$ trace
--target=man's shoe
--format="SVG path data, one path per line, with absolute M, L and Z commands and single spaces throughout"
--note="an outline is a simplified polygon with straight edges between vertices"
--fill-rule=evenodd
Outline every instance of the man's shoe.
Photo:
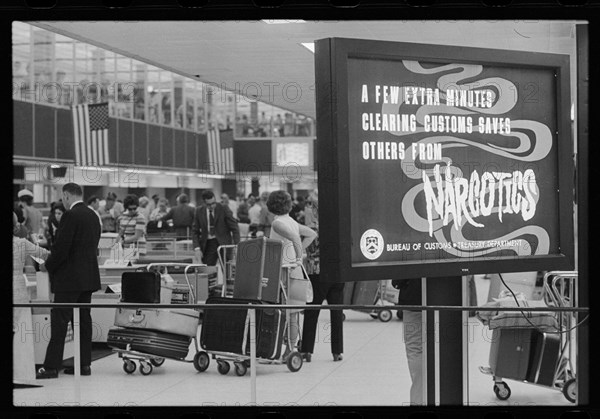
M 91 367 L 89 366 L 82 366 L 80 370 L 80 374 L 83 376 L 90 376 L 91 374 Z M 69 375 L 74 375 L 74 367 L 68 367 L 63 370 L 63 373 Z
M 312 354 L 308 352 L 304 353 L 302 353 L 302 357 L 305 362 L 311 362 L 311 360 Z
M 40 367 L 36 373 L 36 379 L 47 379 L 58 378 L 58 370 L 49 368 L 47 369 L 43 367 Z
M 333 360 L 334 362 L 339 361 L 341 361 L 343 358 L 342 354 L 335 354 L 334 352 L 333 356 Z

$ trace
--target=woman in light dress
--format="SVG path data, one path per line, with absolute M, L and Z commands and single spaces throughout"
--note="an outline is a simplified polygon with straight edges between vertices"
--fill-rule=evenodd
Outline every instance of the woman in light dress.
M 267 201 L 267 208 L 274 216 L 271 227 L 270 238 L 281 240 L 283 244 L 282 249 L 282 264 L 295 264 L 297 266 L 290 271 L 290 278 L 304 278 L 302 267 L 304 251 L 318 235 L 310 228 L 300 224 L 291 218 L 289 214 L 292 208 L 292 200 L 290 194 L 282 190 L 271 192 Z M 283 360 L 285 361 L 290 352 L 290 347 L 295 347 L 299 336 L 299 320 L 298 318 L 299 312 L 291 313 L 290 324 L 289 323 L 291 343 L 286 346 L 286 350 L 283 356 Z
M 29 381 L 35 380 L 35 359 L 33 341 L 34 337 L 30 331 L 35 330 L 32 326 L 32 315 L 31 308 L 15 307 L 13 310 L 13 382 L 24 380 Z M 33 256 L 46 260 L 50 252 L 24 238 L 20 238 L 14 235 L 19 226 L 17 215 L 13 211 L 13 303 L 29 303 L 30 301 L 24 274 L 24 267 L 28 257 Z

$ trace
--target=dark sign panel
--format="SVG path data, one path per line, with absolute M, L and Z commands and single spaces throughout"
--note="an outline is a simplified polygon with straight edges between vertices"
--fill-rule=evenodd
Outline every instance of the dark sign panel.
M 321 243 L 340 243 L 321 250 L 325 277 L 342 281 L 393 277 L 438 276 L 531 270 L 571 269 L 573 265 L 572 208 L 573 176 L 567 56 L 355 40 L 332 39 L 318 41 L 316 53 L 319 157 L 319 188 L 330 200 L 321 203 L 322 217 L 338 221 L 321 229 Z

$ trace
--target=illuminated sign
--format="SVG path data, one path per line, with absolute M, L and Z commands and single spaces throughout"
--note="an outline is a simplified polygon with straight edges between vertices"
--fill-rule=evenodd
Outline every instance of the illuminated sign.
M 568 56 L 370 41 L 334 39 L 317 42 L 317 88 L 319 168 L 336 168 L 327 175 L 319 174 L 319 190 L 331 199 L 319 208 L 328 219 L 342 221 L 321 231 L 321 243 L 331 243 L 320 260 L 332 260 L 325 269 L 327 275 L 338 280 L 352 280 L 573 268 L 573 182 Z M 326 62 L 334 64 L 327 70 Z

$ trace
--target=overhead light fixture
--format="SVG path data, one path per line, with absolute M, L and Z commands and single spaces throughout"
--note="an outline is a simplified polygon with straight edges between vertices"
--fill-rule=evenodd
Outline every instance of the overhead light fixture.
M 301 45 L 307 49 L 312 53 L 314 54 L 314 48 L 315 50 L 314 43 L 302 43 L 299 45 Z
M 299 23 L 306 23 L 306 21 L 304 20 L 297 20 L 277 19 L 266 19 L 268 20 L 263 19 L 262 21 L 267 24 L 280 24 Z

